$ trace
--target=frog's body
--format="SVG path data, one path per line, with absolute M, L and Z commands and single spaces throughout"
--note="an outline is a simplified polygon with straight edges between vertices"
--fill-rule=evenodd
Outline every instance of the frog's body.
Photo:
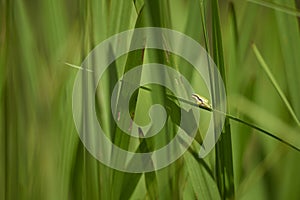
M 209 100 L 199 95 L 194 93 L 193 95 L 192 93 L 192 96 L 196 101 L 199 106 L 204 107 L 210 109 L 212 109 L 212 107 L 210 103 L 209 104 Z

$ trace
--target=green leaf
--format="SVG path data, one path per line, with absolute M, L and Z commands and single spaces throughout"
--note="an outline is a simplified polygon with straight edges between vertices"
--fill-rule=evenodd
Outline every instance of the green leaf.
M 230 118 L 226 117 L 224 127 L 222 133 L 218 142 L 216 145 L 216 175 L 218 187 L 221 195 L 222 199 L 234 198 L 234 182 L 233 167 L 232 154 L 231 133 L 229 119 Z M 219 11 L 218 0 L 212 0 L 212 25 L 213 23 L 212 32 L 213 56 L 214 60 L 220 71 L 221 76 L 223 80 L 225 88 L 226 90 L 226 80 L 223 51 L 222 36 L 221 31 Z M 219 92 L 218 85 L 216 85 L 214 90 L 215 94 L 216 100 L 218 100 Z M 216 104 L 213 99 L 213 104 L 217 105 Z
M 214 200 L 221 199 L 216 182 L 214 180 L 200 163 L 197 162 L 192 155 L 188 152 L 187 151 L 184 155 L 185 164 L 187 168 L 189 176 L 188 176 L 190 180 L 194 190 L 197 199 L 212 200 Z
M 283 5 L 267 1 L 261 0 L 246 0 L 249 2 L 264 6 L 281 12 L 294 16 L 300 17 L 300 11 Z
M 299 127 L 300 125 L 300 123 L 293 109 L 284 93 L 277 82 L 271 71 L 263 58 L 260 53 L 255 44 L 252 44 L 252 47 L 255 54 L 261 66 L 271 82 L 276 90 L 283 101 L 287 108 L 294 120 L 297 124 Z

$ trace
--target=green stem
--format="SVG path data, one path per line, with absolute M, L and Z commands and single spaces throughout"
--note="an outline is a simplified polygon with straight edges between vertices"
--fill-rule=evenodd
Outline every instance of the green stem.
M 281 89 L 275 78 L 269 68 L 255 44 L 252 44 L 252 47 L 255 54 L 260 64 L 267 75 L 269 79 L 275 88 L 277 92 L 285 104 L 288 110 L 293 118 L 299 127 L 300 125 L 300 123 L 292 107 L 287 98 Z

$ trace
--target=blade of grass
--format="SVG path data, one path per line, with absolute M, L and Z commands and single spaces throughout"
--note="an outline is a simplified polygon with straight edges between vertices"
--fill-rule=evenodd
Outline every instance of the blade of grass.
M 294 149 L 300 152 L 300 147 L 298 147 L 283 139 L 275 134 L 260 127 L 256 125 L 246 121 L 234 116 L 227 113 L 224 113 L 220 111 L 215 109 L 211 109 L 204 106 L 199 105 L 195 103 L 185 99 L 178 98 L 178 100 L 183 103 L 186 103 L 193 106 L 198 107 L 201 109 L 211 112 L 213 111 L 218 113 L 223 114 L 230 119 L 234 121 L 242 124 L 256 130 L 269 136 L 280 142 L 281 142 Z M 170 105 L 171 110 L 175 110 L 180 109 L 175 103 L 171 102 L 167 103 Z M 149 92 L 152 92 L 152 89 L 144 86 L 142 86 L 139 88 Z M 177 97 L 174 96 L 169 94 L 166 94 L 167 97 L 171 99 L 177 99 Z M 172 121 L 176 124 L 179 125 L 179 122 L 177 118 Z M 76 67 L 74 68 L 79 68 L 81 67 L 75 65 Z
M 152 199 L 158 199 L 159 195 L 158 190 L 157 175 L 155 171 L 151 172 L 148 172 L 144 174 L 145 176 L 145 181 L 147 192 L 147 196 L 149 196 L 151 200 Z M 140 143 L 139 148 L 140 152 L 151 152 L 152 150 L 148 147 L 147 142 L 147 140 L 143 138 L 144 139 L 140 139 Z M 140 132 L 140 134 L 144 135 L 144 134 L 141 129 Z M 151 164 L 153 167 L 153 162 Z
M 224 57 L 228 59 L 226 59 L 226 64 L 231 67 L 228 71 L 228 93 L 232 92 L 237 91 L 238 84 L 235 84 L 237 80 L 236 81 L 235 77 L 238 77 L 239 70 L 237 69 L 238 65 L 239 51 L 238 52 L 239 38 L 237 22 L 236 13 L 234 4 L 231 2 L 229 3 L 228 18 L 228 23 L 225 30 L 224 35 L 227 39 L 224 44 Z
M 239 188 L 236 195 L 238 199 L 242 199 L 244 194 L 246 194 L 247 190 L 252 187 L 259 182 L 268 171 L 270 171 L 273 166 L 281 163 L 279 162 L 286 153 L 282 147 L 278 146 L 276 147 L 275 147 L 273 151 L 268 154 L 263 160 L 263 161 L 258 164 L 257 165 L 253 170 L 243 181 L 239 187 Z
M 299 93 L 300 89 L 300 78 L 299 80 L 300 68 L 299 70 L 300 62 L 299 55 L 300 49 L 299 22 L 296 17 L 288 15 L 282 12 L 275 12 L 276 19 L 277 23 L 277 27 L 279 35 L 279 39 L 281 52 L 283 59 L 286 78 L 288 91 L 288 98 L 296 114 L 298 119 L 300 118 L 300 97 Z M 300 180 L 298 176 L 296 177 L 293 175 L 298 173 L 297 172 L 300 166 L 299 155 L 293 152 L 289 152 L 286 158 L 284 166 L 282 166 L 284 170 L 282 174 L 283 178 L 282 183 L 283 187 L 280 187 L 279 196 L 280 199 L 298 199 L 300 198 L 298 190 L 300 184 Z M 295 0 L 271 0 L 278 4 L 290 7 L 293 9 L 296 9 Z
M 278 26 L 279 37 L 279 41 L 281 46 L 281 50 L 283 57 L 288 85 L 288 90 L 290 95 L 290 99 L 291 103 L 295 110 L 295 112 L 298 118 L 300 117 L 300 103 L 299 105 L 300 100 L 299 96 L 300 84 L 299 77 L 300 71 L 298 66 L 300 66 L 300 60 L 298 54 L 300 50 L 300 45 L 299 28 L 297 18 L 285 15 L 280 12 L 275 12 Z M 280 2 L 282 4 L 294 5 L 296 3 L 292 0 L 286 0 L 284 1 L 280 0 L 276 0 L 276 2 Z
M 286 7 L 286 6 L 275 3 L 262 0 L 246 0 L 249 2 L 263 6 L 279 11 L 293 16 L 300 17 L 300 11 L 292 8 Z
M 206 28 L 207 27 L 206 22 L 205 13 L 204 2 L 203 0 L 199 0 L 200 8 L 201 19 L 203 32 L 204 36 L 205 47 L 207 52 L 208 52 L 208 54 L 210 53 L 209 42 L 208 32 Z
M 252 48 L 261 66 L 271 82 L 276 90 L 283 101 L 288 110 L 296 123 L 297 123 L 298 126 L 300 126 L 300 123 L 293 109 L 284 93 L 277 82 L 271 71 L 263 58 L 261 54 L 254 43 L 252 44 Z
M 224 143 L 230 144 L 225 141 L 229 139 L 230 143 L 231 139 L 227 136 L 224 140 L 221 135 L 219 141 L 216 145 L 216 152 L 215 150 L 216 158 L 215 157 L 216 165 L 216 179 L 220 194 L 222 199 L 226 199 L 226 193 L 228 193 L 225 184 L 225 179 L 228 179 L 230 184 L 229 189 L 230 193 L 234 193 L 233 176 L 233 171 L 231 154 L 231 145 L 227 149 L 230 151 L 225 153 Z M 213 56 L 214 60 L 221 71 L 221 75 L 224 80 L 225 77 L 224 69 L 223 67 L 224 63 L 223 56 L 223 52 L 220 28 L 218 1 L 211 1 L 212 18 L 212 22 L 213 26 L 212 31 Z M 204 6 L 202 0 L 200 0 L 200 10 L 203 30 L 206 50 L 208 51 L 208 54 L 210 54 L 209 41 L 207 27 L 205 20 Z M 218 83 L 215 85 L 212 81 L 211 85 L 212 99 L 212 103 L 214 107 L 216 105 L 220 95 L 219 92 Z M 229 123 L 228 119 L 226 117 L 225 122 L 225 126 L 224 130 L 230 132 Z M 213 73 L 211 66 L 208 66 L 209 75 L 211 80 L 214 80 Z M 229 169 L 227 174 L 224 170 L 225 169 L 225 165 Z M 216 117 L 214 114 L 213 120 L 216 122 Z M 229 159 L 224 157 L 225 154 L 229 156 Z M 234 194 L 228 194 L 229 197 Z M 225 162 L 230 161 L 227 163 Z
M 133 173 L 135 174 L 119 172 L 114 169 L 112 176 L 113 183 L 111 190 L 112 194 L 112 198 L 117 198 L 115 199 L 130 197 L 134 191 L 137 186 L 142 175 L 141 173 Z M 145 49 L 141 49 L 129 53 L 126 59 L 125 67 L 122 73 L 123 74 L 135 67 L 144 64 L 144 59 Z M 119 128 L 116 128 L 115 138 L 113 140 L 116 145 L 126 149 L 130 148 L 131 144 L 136 142 L 136 140 L 131 138 L 126 134 L 122 132 Z M 135 28 L 141 27 L 145 25 L 145 9 L 142 7 L 136 19 L 135 24 Z M 135 110 L 137 106 L 137 100 L 138 96 L 136 96 L 134 100 L 130 103 L 129 107 L 129 111 L 135 115 L 136 115 Z M 136 73 L 134 79 L 140 82 L 142 73 Z M 125 92 L 129 90 L 127 88 L 126 84 L 122 84 L 121 91 Z M 117 155 L 114 159 L 123 159 L 124 161 L 128 158 L 121 158 Z M 118 105 L 120 100 L 118 100 L 117 103 Z M 111 94 L 107 95 L 110 97 Z M 134 4 L 131 5 L 134 7 Z M 139 90 L 136 91 L 139 93 Z M 130 183 L 130 186 L 127 185 Z M 134 2 L 129 2 L 132 3 Z
M 236 195 L 237 199 L 242 199 L 244 194 L 246 194 L 247 190 L 247 189 L 251 188 L 261 179 L 262 179 L 265 174 L 276 164 L 280 164 L 279 162 L 286 153 L 281 146 L 277 145 L 272 152 L 271 152 L 265 157 L 263 161 L 258 164 L 257 165 L 245 179 L 240 185 Z
M 237 122 L 239 122 L 243 124 L 267 135 L 284 144 L 285 144 L 290 147 L 300 152 L 300 147 L 298 147 L 286 141 L 280 137 L 268 131 L 264 130 L 264 129 L 259 127 L 255 125 L 238 118 L 228 114 L 225 115 L 228 117 L 228 118 Z
M 239 27 L 238 32 L 239 30 L 239 42 L 237 54 L 238 54 L 238 66 L 242 66 L 243 62 L 247 59 L 248 55 L 248 51 L 252 50 L 249 47 L 249 43 L 252 39 L 255 34 L 256 36 L 256 30 L 257 20 L 259 20 L 259 11 L 262 9 L 256 5 L 252 4 L 247 4 L 246 2 L 245 7 L 245 12 L 243 12 L 243 16 L 239 23 L 238 22 Z M 243 77 L 240 79 L 243 80 Z M 239 6 L 236 2 L 235 3 Z
M 196 161 L 194 157 L 189 153 L 191 152 L 188 152 L 184 154 L 185 163 L 187 167 L 189 175 L 189 180 L 190 178 L 197 199 L 208 199 L 206 200 L 213 199 L 221 199 L 216 182 L 214 180 L 207 172 L 201 164 Z
M 155 197 L 163 199 L 173 198 L 180 195 L 181 191 L 182 191 L 181 186 L 176 180 L 180 177 L 182 172 L 178 170 L 178 166 L 181 166 L 176 164 L 182 162 L 181 158 L 171 165 L 161 170 L 154 174 L 145 174 L 145 183 L 147 187 L 147 192 L 150 197 Z M 171 23 L 169 5 L 169 1 L 149 0 L 145 0 L 145 4 L 144 8 L 146 13 L 147 21 L 147 26 L 156 27 L 162 27 L 171 28 Z M 166 108 L 168 105 L 166 95 L 167 93 L 166 88 L 153 85 L 149 87 L 157 92 L 153 93 L 150 93 L 150 97 L 145 95 L 144 91 L 140 91 L 137 104 L 139 109 L 136 109 L 135 113 L 141 117 L 145 115 L 145 111 L 143 108 L 143 103 L 149 101 L 154 104 L 158 103 Z M 160 50 L 156 50 L 146 49 L 145 54 L 146 62 L 151 63 L 159 63 L 168 65 L 172 66 L 173 60 L 172 56 L 167 52 Z M 161 137 L 155 137 L 155 139 L 151 141 L 147 142 L 148 145 L 156 148 L 162 143 L 167 144 L 170 140 L 171 136 L 176 129 L 176 125 L 172 123 L 172 120 L 167 120 L 165 125 L 161 132 L 163 133 Z M 159 74 L 150 73 L 152 74 L 143 74 L 143 76 L 151 77 L 158 76 L 162 76 Z M 152 190 L 155 194 L 150 194 Z M 158 183 L 158 189 L 157 186 L 155 183 Z
M 108 27 L 108 34 L 107 36 L 121 32 L 129 29 L 135 27 L 136 23 L 136 19 L 138 18 L 138 14 L 137 16 L 136 11 L 135 5 L 133 1 L 126 1 L 110 0 L 108 4 L 109 9 L 108 16 L 107 29 Z
M 300 145 L 299 140 L 297 140 L 299 128 L 292 127 L 276 117 L 271 115 L 262 108 L 256 105 L 244 97 L 240 96 L 234 96 L 230 98 L 232 102 L 237 102 L 232 106 L 236 109 L 243 115 L 247 117 L 253 121 L 257 124 L 261 123 L 262 119 L 270 119 L 267 121 L 262 121 L 266 124 L 263 125 L 272 131 L 267 131 L 266 129 L 262 129 L 259 125 L 255 125 L 239 118 L 232 116 L 231 118 L 235 121 L 241 123 L 254 129 L 283 143 L 291 147 L 300 153 Z
M 94 160 L 90 158 L 90 155 L 85 146 L 79 143 L 79 145 L 82 149 L 83 158 L 82 165 L 82 177 L 81 182 L 83 183 L 82 186 L 79 186 L 81 190 L 80 195 L 82 199 L 96 198 L 96 196 L 93 189 L 89 186 L 91 182 L 95 183 L 95 176 L 94 172 L 95 170 L 94 165 L 97 164 L 92 161 Z M 80 18 L 80 24 L 83 28 L 81 32 L 81 45 L 82 49 L 81 51 L 81 55 L 82 61 L 92 48 L 92 43 L 93 37 L 90 37 L 92 27 L 90 15 L 90 6 L 91 2 L 87 2 L 80 0 L 78 5 L 81 7 Z M 83 81 L 82 82 L 82 93 L 84 98 L 82 99 L 83 104 L 82 109 L 82 125 L 80 128 L 82 129 L 84 136 L 82 137 L 88 138 L 87 134 L 91 131 L 91 127 L 88 125 L 90 120 L 89 118 L 89 114 L 87 110 L 87 99 L 92 97 L 88 97 L 88 84 L 87 71 L 83 71 L 82 76 Z M 91 180 L 90 177 L 94 177 Z
M 18 199 L 27 196 L 34 198 L 43 198 L 44 194 L 38 193 L 30 195 L 28 190 L 21 190 L 19 185 L 26 185 L 30 182 L 40 182 L 40 170 L 27 172 L 29 171 L 28 165 L 34 168 L 40 168 L 43 161 L 49 162 L 52 158 L 42 159 L 39 157 L 35 163 L 33 154 L 35 149 L 30 148 L 27 144 L 30 143 L 37 144 L 37 137 L 33 137 L 33 132 L 30 130 L 37 115 L 32 111 L 36 110 L 37 99 L 36 92 L 37 86 L 34 84 L 38 79 L 36 66 L 39 61 L 35 56 L 39 54 L 36 48 L 35 38 L 32 25 L 25 6 L 22 1 L 8 3 L 8 11 L 11 15 L 8 20 L 8 29 L 10 33 L 10 45 L 8 49 L 7 78 L 6 86 L 7 114 L 6 147 L 7 165 L 6 172 L 6 199 Z M 56 192 L 55 187 L 51 187 L 53 183 L 50 178 L 51 171 L 49 169 L 49 173 L 44 175 L 45 184 L 43 186 L 35 185 L 39 191 L 48 188 L 52 192 Z M 45 149 L 41 149 L 40 156 L 45 156 Z M 25 136 L 21 130 L 28 130 Z M 22 119 L 29 119 L 26 122 Z M 45 138 L 51 139 L 45 135 Z
M 221 195 L 222 199 L 234 198 L 234 184 L 233 165 L 232 154 L 231 133 L 229 119 L 230 118 L 226 117 L 224 127 L 222 133 L 218 142 L 216 145 L 216 174 L 218 187 Z M 213 23 L 212 32 L 213 56 L 214 60 L 220 71 L 221 76 L 224 82 L 225 90 L 226 88 L 226 79 L 223 52 L 222 37 L 221 33 L 220 18 L 218 0 L 212 0 L 212 25 Z M 218 96 L 217 91 L 218 93 L 218 85 L 215 85 L 217 90 L 215 94 Z
M 9 2 L 4 2 L 1 3 L 0 12 L 1 12 L 0 17 L 1 17 L 0 24 L 1 29 L 0 34 L 0 44 L 2 47 L 0 50 L 0 80 L 1 78 L 0 85 L 0 108 L 2 111 L 0 115 L 0 143 L 1 149 L 0 158 L 0 162 L 3 163 L 0 167 L 0 199 L 7 199 L 7 157 L 7 138 L 7 127 L 8 125 L 7 120 L 8 116 L 7 95 L 7 75 L 7 69 L 3 66 L 8 66 L 8 59 L 7 59 L 9 43 L 8 44 L 9 34 L 9 28 L 8 24 L 9 20 Z

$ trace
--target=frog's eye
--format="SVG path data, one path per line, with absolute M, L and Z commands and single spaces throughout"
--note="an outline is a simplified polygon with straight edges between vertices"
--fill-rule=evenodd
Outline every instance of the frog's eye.
M 192 97 L 196 100 L 196 102 L 199 106 L 204 107 L 211 109 L 212 107 L 207 99 L 199 95 L 194 93 L 193 95 L 192 93 Z

